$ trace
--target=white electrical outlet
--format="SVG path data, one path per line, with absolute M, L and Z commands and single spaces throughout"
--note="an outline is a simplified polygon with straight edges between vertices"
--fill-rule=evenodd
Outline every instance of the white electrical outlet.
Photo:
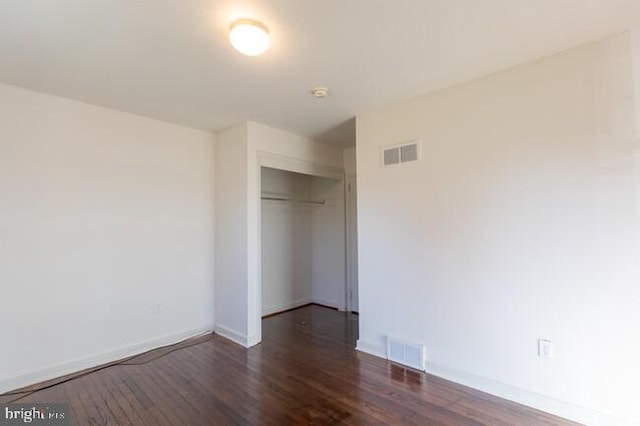
M 549 359 L 553 359 L 554 355 L 553 344 L 551 340 L 543 339 L 538 339 L 538 356 L 542 358 Z
M 153 313 L 156 314 L 160 314 L 162 310 L 162 308 L 161 303 L 156 301 L 153 305 Z

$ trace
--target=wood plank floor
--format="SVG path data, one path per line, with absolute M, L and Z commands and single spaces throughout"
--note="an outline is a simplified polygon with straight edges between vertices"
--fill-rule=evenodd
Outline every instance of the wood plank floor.
M 74 425 L 228 425 L 387 424 L 400 425 L 570 425 L 574 423 L 428 375 L 401 368 L 386 361 L 354 350 L 358 317 L 319 306 L 309 306 L 265 319 L 263 323 L 263 343 L 248 350 L 218 336 L 201 338 L 185 348 L 176 347 L 154 351 L 129 361 L 140 365 L 121 365 L 110 367 L 30 395 L 20 402 L 70 403 Z M 6 402 L 15 397 L 0 397 L 0 402 Z

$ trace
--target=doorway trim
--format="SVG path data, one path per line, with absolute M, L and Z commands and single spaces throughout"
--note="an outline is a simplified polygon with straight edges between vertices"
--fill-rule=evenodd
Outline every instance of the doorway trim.
M 345 297 L 346 303 L 346 310 L 349 312 L 358 312 L 358 302 L 353 302 L 358 300 L 358 287 L 357 234 L 357 177 L 353 174 L 345 175 L 345 234 L 346 266 L 345 270 L 346 274 L 346 293 Z
M 262 151 L 258 151 L 258 167 L 267 167 L 281 170 L 337 180 L 339 181 L 344 179 L 344 171 L 341 169 L 312 162 L 282 155 Z M 260 174 L 258 178 L 260 181 Z

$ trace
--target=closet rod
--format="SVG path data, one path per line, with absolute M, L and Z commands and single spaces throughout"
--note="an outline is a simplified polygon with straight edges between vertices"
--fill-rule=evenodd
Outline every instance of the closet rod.
M 325 200 L 320 201 L 294 200 L 286 198 L 274 197 L 268 197 L 262 196 L 261 199 L 263 200 L 284 201 L 294 201 L 304 203 L 314 204 L 319 205 L 323 205 L 325 204 Z

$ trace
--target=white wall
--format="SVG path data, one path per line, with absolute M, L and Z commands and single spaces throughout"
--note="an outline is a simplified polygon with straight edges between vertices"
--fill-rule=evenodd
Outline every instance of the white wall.
M 268 168 L 262 168 L 262 194 L 274 198 L 284 198 L 291 201 L 262 200 L 262 315 L 267 315 L 300 306 L 312 302 L 312 242 L 311 225 L 313 205 L 305 202 L 311 199 L 310 191 L 311 177 L 295 173 Z
M 209 133 L 0 84 L 0 272 L 2 343 L 0 354 L 0 392 L 91 366 L 197 333 L 213 327 L 214 139 Z M 154 302 L 160 302 L 161 313 L 153 314 Z
M 390 335 L 427 345 L 428 371 L 582 421 L 622 423 L 622 419 L 640 421 L 636 407 L 640 374 L 640 334 L 639 177 L 638 144 L 634 136 L 634 98 L 629 37 L 627 33 L 565 52 L 386 109 L 364 113 L 357 118 L 357 142 L 360 302 L 360 349 L 383 355 L 385 338 Z M 381 168 L 380 148 L 417 138 L 423 140 L 423 160 L 398 167 Z M 537 357 L 537 338 L 553 339 L 557 356 L 552 361 Z
M 332 171 L 338 170 L 342 171 L 343 165 L 343 150 L 337 147 L 322 143 L 317 142 L 307 138 L 258 123 L 250 121 L 246 123 L 248 130 L 251 147 L 255 156 L 261 153 L 266 153 L 278 155 L 286 157 L 294 162 L 298 161 L 315 164 L 319 167 L 318 171 L 313 175 L 322 175 L 322 169 L 328 168 Z M 301 172 L 307 173 L 306 168 Z
M 247 222 L 248 189 L 247 165 L 247 129 L 244 123 L 219 132 L 216 137 L 215 156 L 215 196 L 216 206 L 215 243 L 220 249 L 216 251 L 215 296 L 215 332 L 242 344 L 246 337 L 241 331 L 247 328 L 248 320 L 246 304 L 248 283 Z

